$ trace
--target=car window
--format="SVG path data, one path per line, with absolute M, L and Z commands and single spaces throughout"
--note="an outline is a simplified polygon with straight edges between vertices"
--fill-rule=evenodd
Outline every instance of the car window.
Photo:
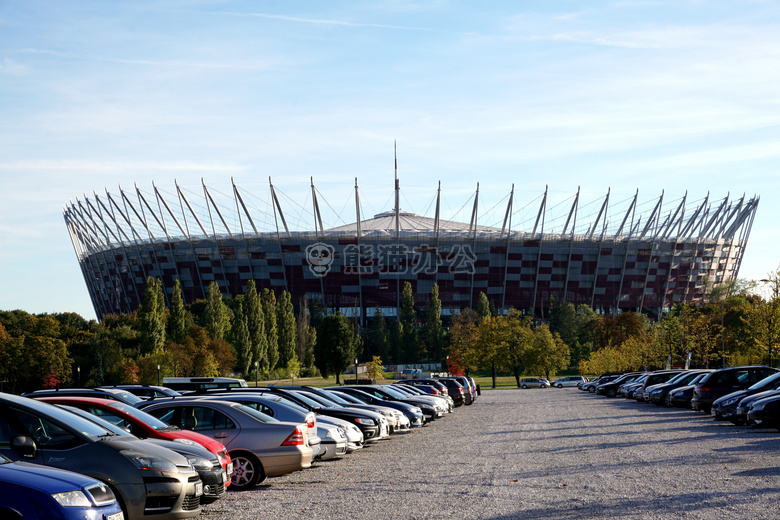
M 199 406 L 186 407 L 182 415 L 185 428 L 195 431 L 217 429 L 234 429 L 235 425 L 231 419 L 222 413 L 211 408 Z
M 750 371 L 747 369 L 740 369 L 734 371 L 734 380 L 740 384 L 745 383 L 750 383 Z
M 120 428 L 127 428 L 132 425 L 122 417 L 114 413 L 98 408 L 89 405 L 86 409 L 89 413 L 93 415 L 101 418 Z
M 10 410 L 22 424 L 29 434 L 35 441 L 39 448 L 58 449 L 69 449 L 84 443 L 79 439 L 72 434 L 55 423 L 44 418 L 30 413 L 24 410 L 12 408 Z

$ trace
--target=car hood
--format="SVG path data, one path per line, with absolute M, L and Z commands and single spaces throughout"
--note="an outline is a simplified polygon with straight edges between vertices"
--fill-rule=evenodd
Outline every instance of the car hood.
M 14 462 L 0 465 L 0 481 L 7 481 L 33 488 L 48 493 L 56 493 L 70 491 L 97 483 L 94 479 L 78 473 L 46 466 L 24 462 Z
M 118 451 L 127 450 L 134 450 L 149 455 L 153 455 L 162 457 L 172 462 L 177 466 L 191 467 L 186 458 L 182 455 L 169 449 L 145 440 L 127 436 L 109 437 L 99 442 L 104 442 Z

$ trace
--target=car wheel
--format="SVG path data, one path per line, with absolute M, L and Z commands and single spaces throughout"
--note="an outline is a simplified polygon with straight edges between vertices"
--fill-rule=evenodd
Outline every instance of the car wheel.
M 522 389 L 527 389 L 528 387 L 527 385 L 523 384 L 522 387 Z
M 231 476 L 231 485 L 229 489 L 239 491 L 253 489 L 260 482 L 265 479 L 264 471 L 262 465 L 256 457 L 247 453 L 236 453 L 230 455 L 233 462 L 233 472 Z
M 616 390 L 615 389 L 611 389 L 606 392 L 607 397 L 616 397 Z
M 594 387 L 589 387 L 588 390 L 589 393 L 594 393 L 596 392 L 596 388 Z
M 559 388 L 563 388 L 563 385 L 560 383 L 556 385 L 558 389 Z

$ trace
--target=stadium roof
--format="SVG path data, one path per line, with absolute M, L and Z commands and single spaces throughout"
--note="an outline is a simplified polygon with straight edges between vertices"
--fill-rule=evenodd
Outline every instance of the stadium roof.
M 398 214 L 399 231 L 406 231 L 423 232 L 436 230 L 436 222 L 435 218 L 424 217 L 412 212 L 400 210 Z M 395 233 L 396 227 L 396 213 L 392 210 L 375 215 L 372 219 L 365 220 L 360 222 L 360 228 L 362 232 L 370 232 L 383 231 Z M 468 232 L 470 228 L 469 224 L 452 221 L 439 220 L 439 232 Z M 357 223 L 353 223 L 326 230 L 329 232 L 341 233 L 346 232 L 357 233 Z M 498 228 L 477 225 L 477 232 L 501 232 Z

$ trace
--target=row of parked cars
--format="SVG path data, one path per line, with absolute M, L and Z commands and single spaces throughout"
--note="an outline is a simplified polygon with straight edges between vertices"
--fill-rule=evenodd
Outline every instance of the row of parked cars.
M 662 406 L 677 406 L 711 414 L 715 420 L 727 420 L 738 425 L 748 424 L 756 427 L 780 429 L 780 370 L 762 365 L 751 365 L 724 368 L 715 370 L 709 369 L 683 370 L 679 369 L 604 375 L 578 386 L 582 390 L 608 397 L 625 397 Z
M 320 388 L 301 386 L 247 387 L 245 381 L 225 378 L 189 378 L 175 389 L 176 381 L 164 386 L 123 385 L 112 387 L 39 390 L 22 396 L 0 393 L 0 519 L 65 519 L 138 520 L 153 517 L 160 520 L 193 518 L 201 512 L 201 505 L 217 501 L 229 490 L 249 490 L 267 478 L 306 469 L 316 462 L 339 458 L 397 434 L 407 433 L 444 417 L 459 406 L 472 404 L 480 393 L 472 378 L 456 377 L 406 380 L 384 385 L 349 385 Z

